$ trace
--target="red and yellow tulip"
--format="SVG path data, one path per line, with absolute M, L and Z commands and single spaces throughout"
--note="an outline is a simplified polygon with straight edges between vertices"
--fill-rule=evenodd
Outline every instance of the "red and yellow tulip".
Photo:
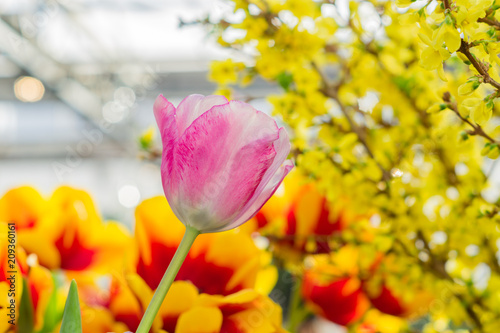
M 91 198 L 86 192 L 65 186 L 57 189 L 49 200 L 45 200 L 35 189 L 28 187 L 22 187 L 11 190 L 0 199 L 0 221 L 8 221 L 16 224 L 19 245 L 23 247 L 28 254 L 36 254 L 41 265 L 50 269 L 60 268 L 64 270 L 76 272 L 86 270 L 98 271 L 107 268 L 118 267 L 123 264 L 119 259 L 124 257 L 129 248 L 130 237 L 122 226 L 115 222 L 104 223 L 99 216 Z
M 346 203 L 342 202 L 331 203 L 318 189 L 315 184 L 310 182 L 305 176 L 301 175 L 299 171 L 294 170 L 285 180 L 281 187 L 273 197 L 247 225 L 241 226 L 244 231 L 251 232 L 258 231 L 269 238 L 275 247 L 275 253 L 288 259 L 293 258 L 300 260 L 307 254 L 328 253 L 332 250 L 330 244 L 346 228 L 348 224 L 353 223 L 360 218 L 346 208 Z
M 306 302 L 313 312 L 339 325 L 347 325 L 357 321 L 361 318 L 370 307 L 370 303 L 362 288 L 362 281 L 359 276 L 359 266 L 358 262 L 359 254 L 355 247 L 345 246 L 337 252 L 329 255 L 317 255 L 313 256 L 315 265 L 309 269 L 305 271 L 302 286 L 302 294 Z
M 282 320 L 281 308 L 266 296 L 250 289 L 245 289 L 231 295 L 211 295 L 198 292 L 198 288 L 188 281 L 175 281 L 172 285 L 152 327 L 153 332 L 163 332 L 188 333 L 192 332 L 205 333 L 211 333 L 224 332 L 229 333 L 272 332 L 286 332 L 281 328 Z M 132 274 L 121 280 L 114 286 L 115 290 L 111 292 L 111 298 L 107 308 L 85 306 L 84 311 L 90 312 L 94 311 L 94 321 L 84 321 L 84 332 L 97 332 L 97 328 L 115 329 L 119 328 L 131 330 L 136 329 L 144 311 L 152 297 L 153 292 L 139 276 Z
M 36 331 L 51 329 L 56 325 L 62 315 L 62 308 L 63 302 L 58 302 L 57 295 L 57 287 L 52 274 L 48 269 L 39 265 L 36 261 L 36 257 L 27 258 L 26 253 L 22 247 L 17 246 L 13 257 L 8 255 L 8 246 L 9 242 L 7 236 L 8 227 L 7 223 L 0 222 L 0 295 L 0 314 L 4 318 L 10 318 L 11 304 L 15 304 L 15 309 L 14 324 L 18 324 L 20 308 L 30 308 L 33 316 L 32 321 L 34 325 L 33 329 Z M 9 323 L 10 319 L 0 321 L 0 332 L 4 332 L 16 327 Z M 21 301 L 27 301 L 27 304 L 21 304 Z M 23 286 L 23 278 L 27 282 Z M 27 317 L 21 320 L 28 320 Z M 50 315 L 46 312 L 51 312 Z
M 345 245 L 336 252 L 328 255 L 314 255 L 308 259 L 315 264 L 305 271 L 302 287 L 302 294 L 306 303 L 313 312 L 337 324 L 348 326 L 353 325 L 357 327 L 359 332 L 398 332 L 407 322 L 401 318 L 420 316 L 423 308 L 427 307 L 432 299 L 431 295 L 423 289 L 410 297 L 404 297 L 389 286 L 385 280 L 380 278 L 380 268 L 388 269 L 391 260 L 381 255 L 376 256 L 372 262 L 364 261 L 359 249 L 351 245 Z
M 247 234 L 230 231 L 216 234 L 203 234 L 198 237 L 178 274 L 176 279 L 190 281 L 203 293 L 222 295 L 227 295 L 248 288 L 254 288 L 259 274 L 263 268 L 264 253 L 256 247 L 252 239 Z M 170 208 L 165 198 L 160 196 L 143 201 L 136 209 L 136 224 L 135 237 L 138 247 L 138 256 L 135 267 L 137 274 L 142 277 L 150 288 L 156 288 L 181 240 L 185 228 L 178 220 Z
M 272 311 L 262 324 L 266 332 L 279 332 L 281 328 L 281 311 L 277 305 L 257 291 L 269 292 L 276 280 L 277 273 L 274 267 L 269 266 L 269 256 L 263 251 L 257 248 L 249 235 L 242 232 L 229 231 L 220 233 L 200 235 L 194 244 L 165 300 L 157 318 L 153 325 L 153 330 L 160 333 L 162 329 L 171 332 L 254 332 L 251 328 L 245 327 L 248 316 L 252 317 L 263 311 Z M 130 330 L 136 330 L 142 317 L 165 270 L 181 240 L 185 228 L 175 216 L 164 197 L 160 196 L 143 201 L 136 209 L 135 245 L 136 255 L 123 273 L 118 271 L 113 274 L 109 291 L 103 291 L 90 281 L 86 286 L 80 285 L 86 313 L 95 313 L 95 320 L 84 323 L 84 332 L 90 332 L 105 327 L 109 329 L 119 324 Z M 192 327 L 193 322 L 190 318 L 195 315 L 205 318 L 203 328 Z

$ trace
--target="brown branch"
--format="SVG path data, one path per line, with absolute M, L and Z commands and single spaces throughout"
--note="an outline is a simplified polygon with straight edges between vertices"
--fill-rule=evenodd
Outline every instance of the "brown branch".
M 454 280 L 450 276 L 445 269 L 445 260 L 437 257 L 432 251 L 429 244 L 421 230 L 417 230 L 417 239 L 423 242 L 424 248 L 426 252 L 429 256 L 429 267 L 434 274 L 440 278 L 451 281 Z
M 477 135 L 482 137 L 486 139 L 492 143 L 499 144 L 499 142 L 498 142 L 486 133 L 481 126 L 473 123 L 468 119 L 463 117 L 459 112 L 456 103 L 451 103 L 450 97 L 451 98 L 450 94 L 447 91 L 443 96 L 443 101 L 447 102 L 448 104 L 447 103 L 448 108 L 454 112 L 462 121 L 466 123 L 474 129 L 467 132 L 470 135 Z
M 483 82 L 490 84 L 498 90 L 500 90 L 500 84 L 491 77 L 488 72 L 488 68 L 484 64 L 480 62 L 474 57 L 470 51 L 471 46 L 472 45 L 462 39 L 460 47 L 458 51 L 465 55 L 470 62 L 483 78 Z
M 470 304 L 461 294 L 453 293 L 454 296 L 464 305 L 466 313 L 467 313 L 474 323 L 476 327 L 479 332 L 484 332 L 483 326 L 477 314 L 474 310 L 472 306 L 474 304 Z
M 489 265 L 493 271 L 497 273 L 498 274 L 500 274 L 500 266 L 497 259 L 496 252 L 492 247 L 488 238 L 485 236 L 483 239 L 483 248 L 484 246 L 487 250 L 490 256 L 491 265 Z
M 445 152 L 442 146 L 436 144 L 435 153 L 442 163 L 444 167 L 449 184 L 455 186 L 459 184 L 459 180 L 454 169 L 454 166 L 450 164 L 448 160 L 446 159 Z M 428 130 L 430 130 L 432 126 L 429 119 L 429 115 L 425 110 L 418 107 L 414 98 L 402 90 L 402 95 L 406 98 L 408 102 L 411 106 L 417 113 L 424 127 Z M 379 59 L 379 53 L 375 48 L 368 44 L 364 44 L 365 50 L 377 58 L 380 68 L 384 70 L 389 77 L 394 78 L 394 76 Z
M 472 45 L 462 39 L 461 38 L 461 43 L 460 47 L 458 51 L 465 55 L 474 67 L 481 75 L 483 78 L 483 82 L 487 83 L 491 85 L 500 91 L 500 84 L 492 78 L 488 73 L 488 68 L 484 64 L 480 62 L 474 57 L 470 51 Z M 492 23 L 496 26 L 500 27 L 500 23 L 492 20 L 485 17 L 477 20 L 485 23 L 489 22 Z M 451 10 L 451 8 L 449 0 L 443 0 L 443 3 L 446 10 Z
M 359 127 L 354 122 L 344 106 L 340 101 L 338 97 L 338 86 L 332 86 L 322 71 L 318 67 L 313 61 L 311 64 L 312 66 L 320 76 L 322 81 L 323 87 L 320 91 L 322 93 L 327 97 L 331 98 L 337 102 L 341 111 L 347 120 L 350 126 L 352 132 L 356 134 L 360 143 L 363 145 L 367 153 L 375 162 L 379 168 L 382 172 L 382 178 L 385 182 L 389 182 L 392 177 L 389 171 L 384 168 L 376 159 L 367 141 L 366 137 L 366 133 Z
M 443 259 L 436 257 L 434 253 L 432 252 L 428 242 L 425 237 L 422 231 L 418 229 L 417 234 L 417 238 L 423 242 L 425 251 L 429 256 L 429 265 L 427 266 L 433 274 L 439 278 L 455 283 L 453 279 L 448 273 L 445 269 L 445 262 Z M 484 305 L 480 303 L 476 302 L 472 303 L 468 302 L 463 295 L 452 291 L 453 296 L 459 300 L 463 305 L 465 310 L 469 317 L 473 322 L 479 332 L 483 332 L 484 331 L 482 323 L 478 315 L 472 306 L 477 303 L 479 306 L 484 307 Z
M 496 21 L 495 19 L 491 19 L 486 17 L 482 18 L 480 18 L 476 21 L 480 22 L 485 23 L 489 25 L 494 27 L 495 29 L 500 30 L 500 22 Z

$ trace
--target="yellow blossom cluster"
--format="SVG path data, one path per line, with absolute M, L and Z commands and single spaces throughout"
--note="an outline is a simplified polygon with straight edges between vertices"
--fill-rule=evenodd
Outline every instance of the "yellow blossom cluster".
M 493 0 L 391 1 L 233 0 L 234 11 L 242 21 L 221 20 L 216 31 L 220 45 L 243 53 L 250 59 L 244 66 L 231 59 L 212 65 L 210 76 L 225 91 L 235 93 L 251 79 L 257 76 L 281 86 L 281 93 L 266 96 L 275 115 L 281 117 L 292 133 L 297 166 L 332 203 L 347 199 L 349 209 L 365 217 L 343 229 L 340 237 L 343 242 L 356 246 L 362 254 L 379 253 L 384 259 L 371 273 L 405 300 L 424 291 L 435 298 L 423 308 L 424 319 L 408 319 L 408 330 L 428 332 L 497 332 L 500 328 L 500 250 L 500 190 L 495 178 L 495 161 L 500 155 L 500 130 L 497 98 L 500 94 L 499 57 L 500 6 Z M 239 38 L 226 38 L 228 29 L 240 31 Z

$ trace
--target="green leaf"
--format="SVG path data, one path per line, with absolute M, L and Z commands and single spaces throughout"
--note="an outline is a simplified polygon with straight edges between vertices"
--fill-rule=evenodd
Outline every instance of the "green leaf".
M 463 131 L 460 134 L 461 140 L 464 141 L 465 141 L 469 139 L 469 134 L 467 132 Z
M 72 280 L 68 295 L 65 306 L 61 328 L 59 333 L 82 333 L 82 327 L 81 314 L 78 295 L 77 285 L 75 281 L 76 280 Z
M 34 311 L 29 287 L 26 279 L 23 279 L 23 290 L 20 303 L 18 325 L 18 333 L 29 333 L 33 332 L 34 326 Z
M 402 76 L 396 76 L 398 77 L 394 77 L 393 81 L 400 90 L 402 90 L 408 97 L 412 92 L 412 90 L 415 85 L 415 80 L 412 78 L 406 78 Z
M 50 296 L 44 315 L 44 324 L 42 328 L 39 332 L 41 333 L 46 332 L 53 332 L 56 326 L 61 320 L 63 314 L 62 311 L 58 310 L 57 301 L 58 300 L 57 293 L 58 287 L 57 289 L 58 282 L 54 275 L 53 280 L 54 288 Z
M 290 86 L 293 81 L 293 75 L 289 73 L 285 72 L 281 72 L 281 73 L 277 75 L 276 79 L 281 87 L 286 91 L 288 91 Z

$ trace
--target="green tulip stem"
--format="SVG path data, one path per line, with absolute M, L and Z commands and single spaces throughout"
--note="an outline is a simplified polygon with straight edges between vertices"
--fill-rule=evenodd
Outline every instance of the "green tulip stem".
M 190 249 L 196 238 L 201 232 L 187 225 L 186 231 L 179 246 L 176 251 L 162 279 L 159 284 L 149 305 L 137 329 L 136 333 L 148 333 L 168 291 L 185 259 Z

